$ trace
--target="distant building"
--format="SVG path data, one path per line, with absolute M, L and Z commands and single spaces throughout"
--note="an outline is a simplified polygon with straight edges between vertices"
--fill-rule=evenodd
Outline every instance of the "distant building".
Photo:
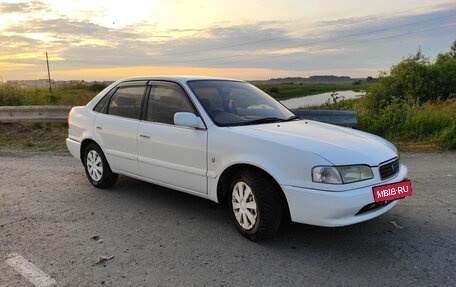
M 84 81 L 78 80 L 70 80 L 66 81 L 55 81 L 54 85 L 57 87 L 70 87 L 76 84 L 83 83 L 84 83 Z
M 36 88 L 49 87 L 49 80 L 47 79 L 38 79 L 36 80 L 8 80 L 5 85 L 10 86 L 22 88 Z M 51 83 L 54 87 L 55 86 L 55 82 L 51 79 Z
M 9 80 L 3 85 L 21 88 L 49 88 L 49 79 L 38 79 L 36 80 Z M 52 87 L 70 87 L 78 84 L 85 85 L 89 85 L 97 83 L 107 86 L 115 81 L 95 81 L 87 82 L 83 80 L 75 80 L 57 81 L 51 80 Z

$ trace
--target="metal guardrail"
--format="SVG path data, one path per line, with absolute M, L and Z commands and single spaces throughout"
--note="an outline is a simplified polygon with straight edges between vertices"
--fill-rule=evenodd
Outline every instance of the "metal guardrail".
M 66 122 L 68 118 L 68 114 L 72 106 L 66 106 L 47 105 L 43 106 L 0 106 L 0 123 L 7 123 L 30 122 Z
M 0 123 L 36 122 L 66 122 L 68 118 L 68 114 L 72 106 L 62 106 L 48 105 L 46 106 L 0 106 Z M 354 127 L 357 123 L 355 111 L 323 110 L 294 109 L 293 112 L 301 118 L 349 127 Z
M 357 115 L 356 111 L 327 110 L 318 110 L 296 109 L 291 110 L 298 116 L 303 119 L 313 120 L 326 123 L 333 124 L 341 126 L 349 127 L 353 127 L 357 125 Z

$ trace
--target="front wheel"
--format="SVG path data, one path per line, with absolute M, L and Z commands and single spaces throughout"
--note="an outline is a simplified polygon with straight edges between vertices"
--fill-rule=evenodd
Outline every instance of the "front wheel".
M 228 206 L 230 215 L 235 225 L 239 232 L 252 241 L 256 241 L 268 238 L 273 237 L 279 228 L 281 220 L 281 204 L 279 192 L 274 182 L 267 175 L 260 171 L 252 170 L 243 170 L 234 177 L 230 185 L 228 200 Z
M 84 151 L 83 156 L 83 162 L 87 176 L 92 185 L 99 188 L 105 188 L 114 185 L 117 180 L 118 175 L 112 172 L 106 159 L 101 149 L 98 145 L 94 144 L 90 144 Z

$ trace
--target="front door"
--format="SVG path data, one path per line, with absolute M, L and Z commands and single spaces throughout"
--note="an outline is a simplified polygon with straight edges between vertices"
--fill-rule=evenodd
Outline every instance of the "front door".
M 191 112 L 196 114 L 196 110 L 187 95 L 180 86 L 170 83 L 155 82 L 150 84 L 150 91 L 147 103 L 146 113 L 139 125 L 138 134 L 138 159 L 141 176 L 159 184 L 192 193 L 207 193 L 207 154 L 206 150 L 207 142 L 207 130 L 176 126 L 173 119 L 176 112 Z

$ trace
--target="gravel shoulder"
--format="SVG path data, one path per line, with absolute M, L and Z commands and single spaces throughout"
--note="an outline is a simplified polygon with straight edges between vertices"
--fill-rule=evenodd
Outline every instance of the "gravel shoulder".
M 456 280 L 456 152 L 439 153 L 405 153 L 400 156 L 409 169 L 409 176 L 413 184 L 413 196 L 402 200 L 389 212 L 368 222 L 340 228 L 327 228 L 298 224 L 290 224 L 282 228 L 275 239 L 259 243 L 250 242 L 238 234 L 225 212 L 212 202 L 122 176 L 113 188 L 100 190 L 91 186 L 86 179 L 82 165 L 78 160 L 66 155 L 45 155 L 29 154 L 22 156 L 7 154 L 0 155 L 0 286 L 34 286 L 4 262 L 12 252 L 20 254 L 56 280 L 56 286 L 307 286 L 452 286 Z

